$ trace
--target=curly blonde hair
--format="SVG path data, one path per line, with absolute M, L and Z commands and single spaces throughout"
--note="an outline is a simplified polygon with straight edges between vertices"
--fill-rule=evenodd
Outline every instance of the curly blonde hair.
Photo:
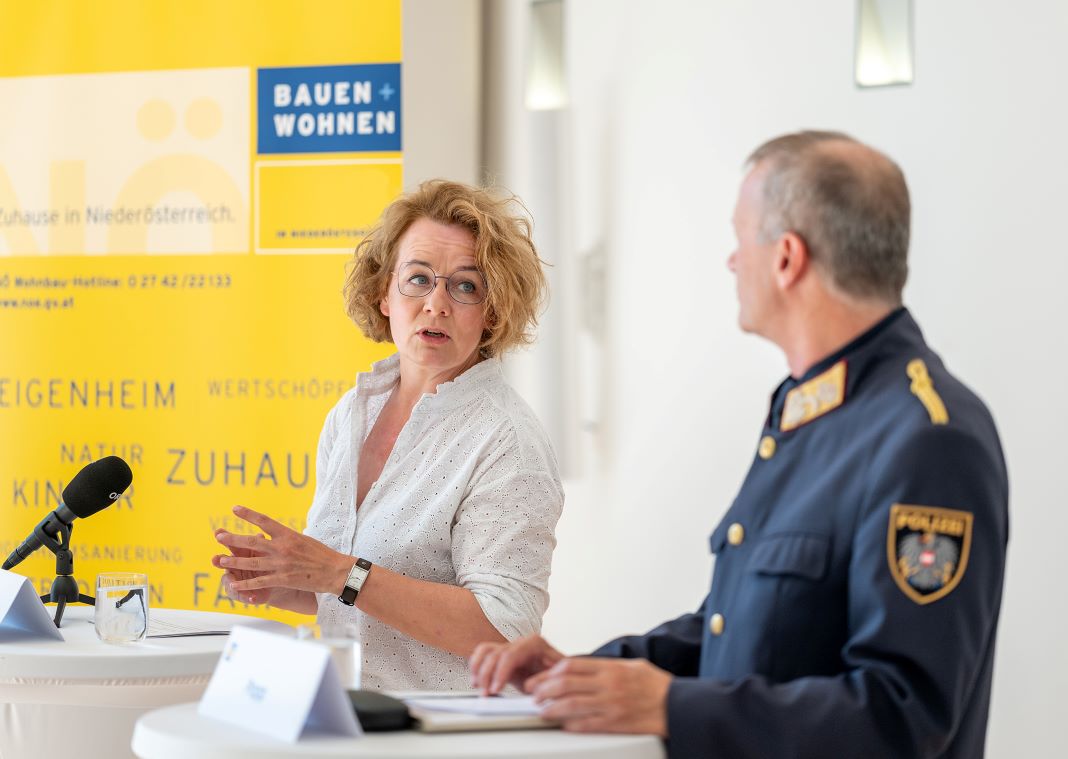
M 527 209 L 515 195 L 497 196 L 492 190 L 440 179 L 423 182 L 415 191 L 400 196 L 385 209 L 378 222 L 357 246 L 344 287 L 347 313 L 367 337 L 377 342 L 392 342 L 389 320 L 379 309 L 390 284 L 398 243 L 413 222 L 422 218 L 468 230 L 474 239 L 476 264 L 488 283 L 485 316 L 486 327 L 478 347 L 484 357 L 495 357 L 514 347 L 533 342 L 537 320 L 546 296 L 546 280 L 532 238 L 532 226 Z

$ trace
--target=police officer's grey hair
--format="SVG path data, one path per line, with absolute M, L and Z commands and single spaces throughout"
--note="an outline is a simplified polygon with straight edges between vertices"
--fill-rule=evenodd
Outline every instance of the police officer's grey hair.
M 747 159 L 748 167 L 769 167 L 764 182 L 762 236 L 767 243 L 790 231 L 804 239 L 815 265 L 829 274 L 836 288 L 853 297 L 882 300 L 899 305 L 908 273 L 907 258 L 910 229 L 910 199 L 902 170 L 886 156 L 839 132 L 804 131 L 775 138 L 758 147 Z

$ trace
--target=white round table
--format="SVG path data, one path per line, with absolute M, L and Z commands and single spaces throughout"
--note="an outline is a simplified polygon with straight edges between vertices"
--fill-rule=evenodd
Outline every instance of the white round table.
M 136 719 L 152 708 L 200 699 L 226 640 L 225 635 L 150 639 L 137 643 L 114 645 L 101 642 L 95 635 L 92 606 L 68 606 L 61 629 L 65 641 L 28 639 L 10 630 L 0 630 L 0 759 L 76 754 L 80 759 L 130 757 L 130 741 Z M 233 614 L 161 609 L 150 609 L 150 621 L 226 630 L 238 623 L 256 625 L 257 619 Z
M 299 759 L 324 759 L 342 757 L 378 757 L 392 759 L 581 759 L 663 759 L 665 753 L 661 741 L 652 736 L 586 735 L 547 730 L 425 734 L 415 731 L 369 733 L 360 738 L 312 735 L 290 744 L 198 715 L 196 703 L 189 703 L 150 711 L 137 721 L 132 744 L 134 753 L 143 759 L 241 759 L 293 757 Z

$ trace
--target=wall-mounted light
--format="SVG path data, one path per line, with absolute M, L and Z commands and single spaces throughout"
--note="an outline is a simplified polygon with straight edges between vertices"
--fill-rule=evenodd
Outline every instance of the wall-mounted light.
M 855 60 L 855 80 L 858 87 L 875 87 L 892 85 L 911 84 L 913 79 L 912 0 L 857 0 L 857 14 Z
M 531 110 L 555 110 L 567 106 L 566 76 L 564 66 L 564 15 L 563 0 L 534 0 L 530 6 L 530 19 L 527 76 L 525 98 L 526 107 Z

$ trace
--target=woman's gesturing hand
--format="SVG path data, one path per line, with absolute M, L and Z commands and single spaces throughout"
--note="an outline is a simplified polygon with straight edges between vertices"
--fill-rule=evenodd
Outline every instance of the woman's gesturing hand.
M 235 506 L 232 513 L 260 529 L 270 538 L 260 535 L 245 535 L 219 530 L 215 535 L 217 541 L 231 550 L 232 555 L 218 555 L 212 558 L 212 564 L 223 569 L 231 576 L 229 587 L 243 600 L 247 597 L 258 599 L 249 603 L 263 603 L 268 597 L 259 598 L 265 589 L 281 588 L 318 592 L 340 593 L 354 561 L 352 557 L 335 551 L 317 541 L 290 528 L 263 514 L 242 506 Z
M 266 588 L 253 591 L 240 592 L 234 589 L 233 583 L 255 577 L 257 573 L 246 570 L 232 568 L 227 570 L 221 562 L 224 557 L 220 555 L 212 556 L 212 565 L 225 570 L 222 579 L 223 587 L 228 597 L 234 600 L 253 605 L 268 603 L 272 602 L 272 588 Z M 233 556 L 244 558 L 248 558 L 258 555 L 249 549 L 236 547 L 230 547 Z M 221 541 L 230 534 L 219 528 L 214 534 L 217 541 Z

